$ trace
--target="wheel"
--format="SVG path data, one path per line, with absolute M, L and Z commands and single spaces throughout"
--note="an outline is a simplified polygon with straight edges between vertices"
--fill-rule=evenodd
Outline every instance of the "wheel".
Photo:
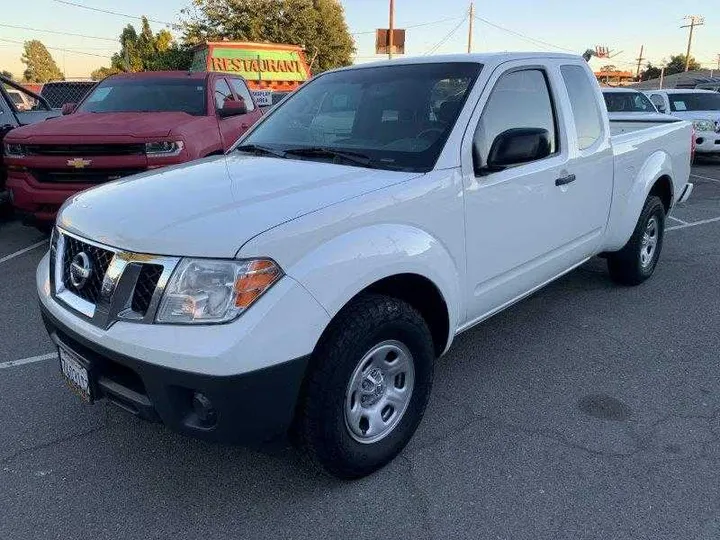
M 405 446 L 416 430 L 423 416 L 432 386 L 435 354 L 431 334 L 422 316 L 410 304 L 394 298 L 375 294 L 366 294 L 353 301 L 341 311 L 321 341 L 310 362 L 298 409 L 299 441 L 314 464 L 323 472 L 344 479 L 363 477 L 379 469 L 392 460 Z
M 643 282 L 653 274 L 661 252 L 664 234 L 665 222 L 665 212 L 663 204 L 657 196 L 651 195 L 646 201 L 632 236 L 626 245 L 619 251 L 608 254 L 607 261 L 611 278 L 618 283 L 626 285 L 637 285 Z

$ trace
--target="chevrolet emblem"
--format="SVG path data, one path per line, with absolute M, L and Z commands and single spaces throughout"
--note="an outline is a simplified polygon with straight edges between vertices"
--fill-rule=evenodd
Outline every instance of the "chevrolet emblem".
M 90 165 L 92 162 L 91 160 L 87 160 L 82 158 L 75 158 L 67 161 L 67 165 L 71 167 L 73 167 L 77 169 L 81 169 L 85 167 Z

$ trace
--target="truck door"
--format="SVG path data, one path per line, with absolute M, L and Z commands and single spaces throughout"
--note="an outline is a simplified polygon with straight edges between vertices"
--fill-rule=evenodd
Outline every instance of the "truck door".
M 468 278 L 468 324 L 486 317 L 586 259 L 598 244 L 604 223 L 595 223 L 595 217 L 609 211 L 609 202 L 602 197 L 582 201 L 580 197 L 591 196 L 595 190 L 585 187 L 588 182 L 599 181 L 612 185 L 612 160 L 607 178 L 585 178 L 586 170 L 574 162 L 565 122 L 569 105 L 557 67 L 550 64 L 541 66 L 510 62 L 499 66 L 491 76 L 480 99 L 485 105 L 474 112 L 462 145 Z M 484 167 L 497 136 L 518 127 L 546 130 L 549 140 L 548 155 L 505 168 L 492 170 Z M 592 218 L 584 220 L 580 215 L 589 210 Z M 589 209 L 596 204 L 599 210 Z
M 217 119 L 222 142 L 223 150 L 227 150 L 239 137 L 244 131 L 243 125 L 247 122 L 246 115 L 237 115 L 225 117 L 217 115 Z M 226 79 L 224 78 L 216 78 L 214 84 L 214 97 L 216 109 L 218 111 L 223 108 L 226 101 L 234 101 L 235 97 Z

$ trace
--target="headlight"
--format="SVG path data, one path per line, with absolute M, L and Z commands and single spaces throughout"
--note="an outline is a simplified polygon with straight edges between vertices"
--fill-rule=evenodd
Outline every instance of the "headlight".
M 175 270 L 167 286 L 155 322 L 162 323 L 190 324 L 195 323 L 222 323 L 230 321 L 238 317 L 278 280 L 284 274 L 273 260 L 264 259 L 241 261 L 198 259 L 183 259 Z
M 159 141 L 157 142 L 149 142 L 145 144 L 145 152 L 148 157 L 170 157 L 179 155 L 184 147 L 183 141 Z
M 24 156 L 25 151 L 24 145 L 20 144 L 10 143 L 6 143 L 4 146 L 4 153 L 6 157 L 16 158 L 20 158 Z
M 715 131 L 715 123 L 710 120 L 694 120 L 693 123 L 694 126 L 697 131 Z

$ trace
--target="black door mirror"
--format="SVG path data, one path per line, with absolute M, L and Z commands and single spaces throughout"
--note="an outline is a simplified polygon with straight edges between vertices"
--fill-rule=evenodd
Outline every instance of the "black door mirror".
M 493 142 L 489 152 L 486 165 L 483 169 L 490 172 L 502 170 L 509 166 L 525 163 L 545 158 L 551 153 L 550 134 L 545 128 L 512 128 L 498 135 Z
M 657 110 L 661 113 L 666 113 L 666 108 L 664 104 L 656 104 Z

